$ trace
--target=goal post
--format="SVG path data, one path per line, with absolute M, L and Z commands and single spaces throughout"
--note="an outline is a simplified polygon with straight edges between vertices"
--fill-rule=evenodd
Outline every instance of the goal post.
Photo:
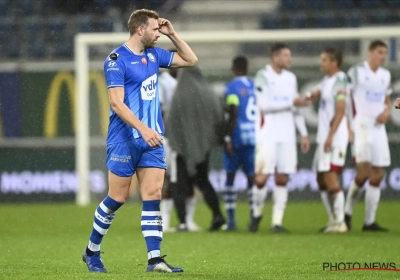
M 77 177 L 76 203 L 81 206 L 85 206 L 90 203 L 91 193 L 91 184 L 89 179 L 90 167 L 90 146 L 89 123 L 89 47 L 96 45 L 107 44 L 111 44 L 117 46 L 127 41 L 129 37 L 128 32 L 122 33 L 80 33 L 75 36 L 74 44 L 75 52 L 74 61 L 75 65 L 76 89 L 76 128 L 75 143 L 76 147 L 75 162 Z M 179 34 L 188 44 L 217 43 L 238 43 L 261 42 L 271 42 L 280 41 L 287 42 L 343 40 L 352 40 L 400 38 L 400 28 L 396 26 L 384 26 L 380 27 L 341 28 L 325 29 L 295 29 L 273 30 L 240 30 L 218 31 L 191 31 L 179 32 Z M 161 36 L 158 41 L 163 44 L 170 40 L 165 36 Z

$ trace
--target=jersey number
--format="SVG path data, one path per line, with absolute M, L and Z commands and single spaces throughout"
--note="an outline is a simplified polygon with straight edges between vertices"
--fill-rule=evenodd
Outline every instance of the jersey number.
M 246 109 L 246 118 L 250 121 L 255 121 L 256 119 L 256 112 L 257 108 L 255 102 L 255 97 L 251 96 L 248 101 Z

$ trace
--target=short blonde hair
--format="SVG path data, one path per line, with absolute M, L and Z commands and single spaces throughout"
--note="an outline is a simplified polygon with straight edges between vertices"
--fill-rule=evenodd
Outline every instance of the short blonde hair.
M 146 27 L 148 23 L 148 19 L 151 18 L 155 19 L 159 19 L 159 15 L 156 11 L 145 9 L 139 9 L 141 10 L 136 10 L 131 14 L 129 19 L 128 22 L 128 28 L 131 36 L 136 33 L 137 28 L 141 26 Z

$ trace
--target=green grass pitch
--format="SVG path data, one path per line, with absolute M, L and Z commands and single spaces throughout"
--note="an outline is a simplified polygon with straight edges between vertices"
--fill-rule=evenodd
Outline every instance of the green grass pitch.
M 396 268 L 400 268 L 400 204 L 396 202 L 382 202 L 378 211 L 378 221 L 384 226 L 389 227 L 391 231 L 387 233 L 362 233 L 361 228 L 365 205 L 361 203 L 355 208 L 354 228 L 352 232 L 344 234 L 323 234 L 316 232 L 327 220 L 324 208 L 320 202 L 289 202 L 283 224 L 293 233 L 286 235 L 274 235 L 269 233 L 271 206 L 269 201 L 264 209 L 265 217 L 258 233 L 252 234 L 245 231 L 248 220 L 248 206 L 244 203 L 238 205 L 238 214 L 239 232 L 165 233 L 161 253 L 168 254 L 167 261 L 173 265 L 182 266 L 186 271 L 181 274 L 150 274 L 145 272 L 147 255 L 144 241 L 140 229 L 140 205 L 136 203 L 128 203 L 120 209 L 109 232 L 104 239 L 102 247 L 102 258 L 110 273 L 101 275 L 89 273 L 86 266 L 81 259 L 81 254 L 87 242 L 91 229 L 95 204 L 85 208 L 80 208 L 72 204 L 28 204 L 0 205 L 0 279 L 241 279 L 400 279 L 400 273 L 388 271 L 352 271 L 330 272 L 322 271 L 322 262 L 396 262 Z M 210 223 L 210 213 L 204 204 L 199 204 L 196 213 L 197 221 L 204 229 Z

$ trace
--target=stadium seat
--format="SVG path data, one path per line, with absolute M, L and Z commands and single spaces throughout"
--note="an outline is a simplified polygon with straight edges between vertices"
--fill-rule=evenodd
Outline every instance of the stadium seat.
M 7 16 L 9 13 L 9 5 L 10 5 L 8 1 L 9 0 L 0 0 L 0 16 Z
M 71 58 L 73 55 L 73 48 L 72 39 L 70 39 L 65 38 L 55 41 L 55 43 L 54 56 L 57 58 Z
M 391 16 L 389 11 L 384 10 L 371 13 L 368 18 L 368 22 L 371 24 L 376 25 L 384 25 L 390 23 Z
M 361 7 L 365 8 L 369 8 L 384 7 L 383 1 L 377 0 L 362 0 L 360 1 Z
M 264 29 L 277 29 L 281 28 L 281 18 L 274 15 L 265 15 L 262 17 L 261 24 L 261 28 Z
M 41 32 L 41 21 L 39 17 L 32 17 L 30 18 L 26 18 L 23 22 L 23 26 L 22 30 L 23 30 L 25 36 L 29 37 L 36 36 Z
M 316 28 L 331 28 L 337 26 L 338 23 L 333 13 L 322 13 L 324 14 L 317 15 L 315 19 L 316 21 Z
M 7 18 L 4 18 L 0 19 L 0 37 L 5 38 L 13 36 L 16 32 L 17 30 L 17 26 L 13 19 Z
M 11 36 L 13 37 L 9 37 L 2 45 L 2 51 L 3 55 L 7 58 L 16 58 L 20 56 L 20 41 L 19 43 L 16 36 Z
M 80 33 L 81 32 L 89 33 L 90 32 L 96 32 L 94 24 L 93 18 L 89 16 L 78 16 L 75 18 L 76 28 L 76 32 Z
M 400 0 L 389 0 L 387 1 L 389 6 L 392 7 L 400 7 Z
M 307 0 L 306 7 L 306 8 L 311 9 L 325 9 L 327 5 L 327 1 L 325 0 Z
M 33 0 L 16 0 L 16 7 L 17 11 L 26 15 L 33 14 L 35 9 L 35 1 Z
M 281 3 L 281 9 L 284 10 L 296 10 L 304 8 L 303 2 L 300 0 L 282 0 Z
M 289 18 L 289 28 L 308 28 L 308 18 L 305 13 L 303 13 L 299 12 Z
M 107 9 L 110 6 L 111 2 L 110 0 L 93 0 L 94 12 L 97 13 L 104 13 Z
M 112 32 L 114 31 L 113 20 L 103 19 L 97 22 L 98 30 L 100 32 Z
M 335 0 L 334 2 L 333 0 L 334 7 L 340 9 L 349 9 L 354 8 L 356 7 L 355 2 L 356 1 L 350 0 Z
M 351 11 L 346 11 L 340 14 L 340 19 L 337 21 L 341 24 L 338 26 L 343 27 L 359 27 L 361 24 L 361 15 L 359 11 L 357 10 L 349 10 Z
M 46 56 L 46 44 L 45 44 L 43 36 L 39 36 L 39 37 L 32 41 L 28 46 L 28 51 L 27 53 L 29 58 L 42 58 Z
M 53 37 L 57 37 L 65 32 L 67 27 L 67 23 L 64 17 L 59 16 L 57 17 L 53 17 L 48 19 L 46 26 L 46 30 L 49 36 Z

